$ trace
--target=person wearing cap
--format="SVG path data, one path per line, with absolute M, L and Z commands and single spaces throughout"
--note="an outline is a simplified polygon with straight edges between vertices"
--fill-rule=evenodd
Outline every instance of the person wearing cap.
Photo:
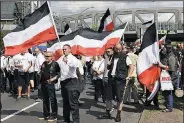
M 166 56 L 165 61 L 161 62 L 164 64 L 168 66 L 168 73 L 170 74 L 172 83 L 173 83 L 174 88 L 175 87 L 177 79 L 176 72 L 178 68 L 177 69 L 178 63 L 176 56 L 174 55 L 172 46 L 169 44 L 167 44 L 166 47 Z M 162 111 L 165 112 L 172 112 L 173 110 L 173 91 L 171 90 L 169 91 L 163 91 L 163 93 L 162 93 L 165 99 L 165 104 L 166 108 Z
M 79 64 L 78 63 L 78 59 L 74 56 L 72 55 L 71 50 L 71 46 L 67 44 L 66 43 L 63 47 L 63 53 L 64 55 L 60 57 L 58 61 L 60 68 L 61 89 L 61 93 L 63 98 L 63 112 L 64 122 L 70 122 L 70 112 L 71 114 L 73 119 L 73 123 L 80 123 L 79 108 L 79 104 L 80 88 L 80 84 L 77 75 L 77 69 Z
M 41 89 L 43 101 L 43 116 L 38 119 L 41 120 L 47 120 L 48 122 L 52 122 L 57 120 L 58 110 L 57 100 L 55 90 L 55 83 L 59 82 L 58 81 L 60 69 L 58 63 L 52 60 L 53 54 L 52 52 L 48 51 L 45 54 L 45 62 L 42 64 L 41 69 L 41 82 L 40 80 L 41 85 Z M 50 102 L 51 104 L 52 113 L 50 113 Z

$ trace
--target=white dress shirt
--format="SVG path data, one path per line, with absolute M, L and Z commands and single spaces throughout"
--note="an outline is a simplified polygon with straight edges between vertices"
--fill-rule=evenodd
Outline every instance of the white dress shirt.
M 78 60 L 78 65 L 79 71 L 81 75 L 84 75 L 84 71 L 83 66 L 81 60 L 76 59 Z
M 98 71 L 102 72 L 104 72 L 105 68 L 105 60 L 103 59 L 99 61 L 94 61 L 93 66 L 92 67 L 97 69 Z M 99 79 L 103 79 L 103 73 L 102 74 L 93 76 L 93 78 L 94 80 Z
M 45 59 L 42 53 L 40 53 L 36 56 L 34 57 L 36 57 L 35 62 L 35 71 L 39 72 L 43 63 L 45 60 Z
M 78 59 L 74 56 L 71 54 L 70 53 L 67 57 L 67 63 L 64 62 L 63 59 L 65 56 L 60 57 L 58 61 L 57 61 L 60 67 L 60 72 L 61 76 L 60 77 L 61 81 L 63 81 L 70 78 L 78 78 L 76 73 L 76 69 L 79 65 L 78 63 Z

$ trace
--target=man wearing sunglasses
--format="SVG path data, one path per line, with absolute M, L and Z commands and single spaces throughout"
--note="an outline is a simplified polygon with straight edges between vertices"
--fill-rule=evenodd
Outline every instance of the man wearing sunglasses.
M 61 89 L 61 91 L 63 99 L 63 112 L 64 122 L 70 122 L 70 113 L 72 114 L 73 122 L 74 123 L 80 123 L 79 114 L 79 101 L 78 101 L 80 94 L 80 83 L 79 83 L 76 71 L 78 66 L 78 59 L 74 56 L 72 55 L 71 50 L 71 46 L 67 44 L 66 43 L 63 47 L 63 54 L 64 54 L 58 61 L 60 68 Z
M 45 54 L 45 61 L 42 65 L 41 70 L 41 88 L 43 99 L 43 117 L 40 117 L 39 120 L 47 120 L 49 122 L 53 122 L 57 120 L 58 108 L 56 96 L 55 89 L 55 83 L 59 82 L 58 81 L 60 69 L 58 63 L 52 60 L 53 54 L 52 52 L 48 51 Z M 52 113 L 50 113 L 50 102 L 51 104 Z

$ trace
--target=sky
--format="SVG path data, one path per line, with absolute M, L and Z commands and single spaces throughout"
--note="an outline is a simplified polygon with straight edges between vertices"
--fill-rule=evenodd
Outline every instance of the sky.
M 84 10 L 89 7 L 95 7 L 90 9 L 89 9 L 85 12 L 102 11 L 106 11 L 108 7 L 111 10 L 125 9 L 134 8 L 148 8 L 165 7 L 183 7 L 183 1 L 167 1 L 169 2 L 163 1 L 165 2 L 161 1 L 150 2 L 146 1 L 138 2 L 118 1 L 52 1 L 51 3 L 51 7 L 54 13 L 55 11 L 57 14 L 61 14 L 62 16 L 76 14 L 80 13 Z
M 64 16 L 76 14 L 80 14 L 82 11 L 86 9 L 86 8 L 90 8 L 84 12 L 85 13 L 100 11 L 104 11 L 105 12 L 109 7 L 110 11 L 115 10 L 125 9 L 138 8 L 150 8 L 169 7 L 183 7 L 183 1 L 167 1 L 169 2 L 163 1 L 154 1 L 156 2 L 150 1 L 151 2 L 145 1 L 136 2 L 122 1 L 51 1 L 51 5 L 52 11 L 56 13 L 57 15 Z M 173 13 L 167 13 L 165 14 L 159 14 L 158 19 L 164 21 L 166 21 L 173 16 Z M 123 21 L 130 21 L 132 17 L 130 16 L 132 15 L 128 15 L 125 17 L 118 17 Z M 153 19 L 153 15 L 149 15 L 144 15 L 140 16 L 142 17 L 146 20 Z M 175 21 L 175 17 L 173 17 L 171 21 Z M 139 21 L 137 18 L 136 19 L 136 21 Z M 93 7 L 95 8 L 91 8 L 89 7 Z

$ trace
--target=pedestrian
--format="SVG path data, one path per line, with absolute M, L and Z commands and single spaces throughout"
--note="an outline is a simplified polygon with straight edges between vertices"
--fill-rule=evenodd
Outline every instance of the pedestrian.
M 114 53 L 113 48 L 109 48 L 106 50 L 105 57 L 105 62 L 104 60 L 105 67 L 103 77 L 103 81 L 105 93 L 106 97 L 105 96 L 106 100 L 106 112 L 104 116 L 102 117 L 105 117 L 109 119 L 111 119 L 111 117 L 110 113 L 114 110 L 113 105 L 111 100 L 108 100 L 107 96 L 109 93 L 107 89 L 108 87 L 108 74 L 109 70 L 107 69 L 108 63 L 109 65 L 112 61 L 112 60 Z M 115 95 L 113 91 L 112 94 L 113 92 L 112 96 L 113 94 L 113 98 L 114 100 L 114 95 Z
M 70 122 L 70 113 L 72 114 L 73 122 L 74 123 L 80 123 L 79 110 L 79 102 L 80 90 L 80 86 L 77 75 L 76 70 L 78 66 L 78 59 L 74 56 L 72 55 L 71 50 L 71 46 L 67 44 L 66 43 L 63 47 L 63 53 L 64 55 L 57 61 L 59 64 L 60 68 L 60 72 L 61 76 L 60 75 L 61 83 L 61 92 L 63 99 L 63 112 L 64 122 Z
M 58 110 L 57 100 L 55 90 L 55 86 L 54 86 L 58 81 L 60 69 L 58 63 L 52 60 L 53 54 L 52 52 L 47 51 L 45 54 L 45 61 L 42 65 L 41 70 L 41 79 L 40 84 L 41 82 L 41 87 L 43 102 L 43 116 L 38 119 L 41 120 L 47 120 L 48 122 L 52 122 L 57 120 Z M 50 103 L 51 105 L 52 113 L 50 113 Z
M 94 98 L 96 102 L 98 102 L 98 98 L 102 95 L 102 99 L 104 104 L 106 100 L 106 99 L 104 87 L 104 86 L 102 78 L 103 80 L 103 74 L 105 69 L 105 65 L 103 56 L 99 55 L 98 57 L 97 55 L 97 58 L 94 62 L 92 67 L 93 73 L 93 80 L 95 87 L 95 94 Z
M 31 60 L 27 54 L 25 53 L 28 51 L 25 51 L 21 53 L 16 56 L 17 63 L 16 61 L 15 67 L 19 68 L 18 69 L 18 94 L 17 101 L 21 99 L 22 94 L 23 86 L 25 86 L 25 90 L 28 92 L 26 92 L 27 94 L 27 99 L 31 98 L 30 97 L 30 91 L 29 93 L 30 87 L 29 76 L 28 71 L 29 69 L 32 65 Z
M 129 101 L 130 103 L 130 100 L 127 99 L 131 99 L 131 98 L 133 95 L 134 103 L 137 104 L 139 103 L 138 93 L 138 89 L 136 85 L 134 84 L 138 83 L 136 71 L 136 64 L 138 57 L 136 54 L 133 53 L 135 53 L 134 46 L 130 46 L 129 53 L 127 54 L 131 60 L 134 66 L 134 70 L 132 74 L 128 83 L 127 82 L 127 86 L 125 92 L 124 99 L 124 103 L 127 103 Z
M 44 55 L 43 55 L 38 47 L 36 47 L 34 51 L 35 59 L 36 57 L 35 62 L 35 74 L 34 72 L 35 78 L 34 76 L 35 80 L 34 78 L 35 85 L 34 83 L 35 87 L 35 89 L 38 89 L 38 94 L 36 98 L 36 101 L 41 101 L 42 97 L 41 90 L 41 86 L 40 82 L 41 76 L 40 70 L 43 63 L 44 63 L 45 59 Z
M 171 45 L 167 45 L 166 48 L 166 58 L 165 65 L 169 66 L 168 67 L 168 73 L 170 74 L 172 83 L 173 83 L 174 88 L 175 87 L 177 79 L 176 72 L 178 68 L 177 69 L 178 63 L 177 59 L 173 52 L 172 46 Z M 173 110 L 173 91 L 171 90 L 169 91 L 164 91 L 162 92 L 165 99 L 165 104 L 166 108 L 162 111 L 165 112 L 172 112 Z
M 108 83 L 108 89 L 107 89 L 109 93 L 107 96 L 107 99 L 112 101 L 113 97 L 113 92 L 112 94 L 113 89 L 114 89 L 117 102 L 117 114 L 115 120 L 115 122 L 121 122 L 121 114 L 123 103 L 123 98 L 124 90 L 126 83 L 126 81 L 130 79 L 131 76 L 134 69 L 134 67 L 130 59 L 122 50 L 122 46 L 119 42 L 118 44 L 116 44 L 114 48 L 114 52 L 115 52 L 113 57 L 112 60 L 111 64 L 108 66 L 109 70 L 108 77 L 109 78 Z M 107 112 L 109 112 L 108 110 Z

